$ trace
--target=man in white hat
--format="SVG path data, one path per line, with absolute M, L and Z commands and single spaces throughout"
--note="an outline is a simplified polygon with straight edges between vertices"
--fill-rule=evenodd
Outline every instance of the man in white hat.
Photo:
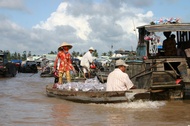
M 125 73 L 126 69 L 128 66 L 124 61 L 119 59 L 119 60 L 116 61 L 116 67 L 114 71 L 113 71 L 108 75 L 106 87 L 106 91 L 125 91 L 136 87 L 134 85 L 132 82 L 129 77 L 127 73 Z
M 58 84 L 63 84 L 63 78 L 62 78 L 65 72 L 66 76 L 67 82 L 71 82 L 70 71 L 71 70 L 75 71 L 75 70 L 72 64 L 71 60 L 71 56 L 69 52 L 69 49 L 73 48 L 71 47 L 73 46 L 65 42 L 64 41 L 58 49 L 59 51 L 55 60 L 54 65 L 54 70 L 58 69 L 57 68 L 58 62 L 59 60 L 58 75 L 59 79 L 58 80 Z
M 84 78 L 86 78 L 86 74 L 88 73 L 88 77 L 90 78 L 90 64 L 93 64 L 93 60 L 92 53 L 94 51 L 93 47 L 90 47 L 88 51 L 84 54 L 81 60 L 81 61 L 80 65 L 83 67 L 82 70 L 83 68 Z

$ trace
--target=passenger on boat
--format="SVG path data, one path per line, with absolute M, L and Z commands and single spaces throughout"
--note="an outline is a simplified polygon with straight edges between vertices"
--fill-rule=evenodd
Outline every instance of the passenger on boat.
M 163 47 L 165 56 L 176 56 L 177 54 L 177 50 L 176 46 L 175 35 L 173 35 L 170 37 L 171 32 L 169 31 L 170 32 L 165 32 L 163 33 L 166 38 L 163 42 Z
M 65 42 L 64 41 L 58 49 L 59 51 L 55 60 L 54 65 L 54 70 L 57 70 L 58 61 L 59 61 L 58 74 L 59 79 L 58 80 L 58 84 L 63 84 L 63 76 L 65 73 L 67 81 L 67 82 L 71 82 L 71 78 L 70 73 L 71 69 L 72 71 L 76 71 L 75 70 L 73 66 L 72 67 L 71 56 L 69 52 L 69 49 L 73 48 L 71 47 L 73 46 Z M 61 48 L 63 49 L 60 49 Z
M 88 74 L 88 78 L 91 78 L 90 77 L 90 64 L 94 64 L 93 60 L 92 53 L 94 50 L 93 46 L 92 48 L 91 46 L 88 51 L 84 54 L 81 60 L 80 66 L 81 64 L 84 75 L 84 78 L 87 78 L 86 75 L 87 74 Z
M 106 87 L 106 91 L 124 91 L 134 88 L 136 88 L 130 79 L 127 73 L 125 73 L 126 69 L 128 66 L 124 61 L 119 59 L 119 60 L 116 61 L 116 67 L 114 71 L 113 71 L 108 75 Z
M 44 72 L 45 68 L 44 70 L 45 66 L 46 68 L 47 62 L 46 58 L 43 58 L 41 64 L 42 72 Z

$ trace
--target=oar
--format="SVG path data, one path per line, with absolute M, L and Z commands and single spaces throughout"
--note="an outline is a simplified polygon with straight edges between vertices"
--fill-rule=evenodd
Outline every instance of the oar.
M 161 63 L 165 62 L 167 60 L 162 60 L 164 61 L 159 62 L 155 64 L 154 64 L 148 68 L 135 75 L 129 78 L 131 79 L 139 75 L 148 70 L 149 70 L 154 67 Z

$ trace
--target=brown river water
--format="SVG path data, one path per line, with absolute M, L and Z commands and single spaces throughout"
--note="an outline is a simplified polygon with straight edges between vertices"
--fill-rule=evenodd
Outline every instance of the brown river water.
M 137 101 L 129 103 L 105 104 L 90 104 L 76 103 L 56 98 L 51 98 L 46 96 L 45 89 L 46 85 L 53 82 L 55 78 L 41 78 L 40 73 L 36 74 L 32 74 L 18 73 L 16 77 L 10 78 L 4 78 L 0 77 L 0 126 L 190 126 L 190 100 L 160 101 Z

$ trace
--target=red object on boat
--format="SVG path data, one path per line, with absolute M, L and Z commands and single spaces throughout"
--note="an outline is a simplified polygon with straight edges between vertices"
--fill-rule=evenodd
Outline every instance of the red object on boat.
M 57 69 L 54 73 L 54 76 L 56 77 L 60 76 L 58 75 L 58 71 Z
M 146 60 L 147 58 L 147 56 L 143 56 L 143 60 Z
M 177 79 L 176 82 L 176 84 L 179 84 L 180 83 L 182 79 Z
M 95 69 L 96 68 L 95 64 L 91 64 L 90 67 L 91 69 Z

